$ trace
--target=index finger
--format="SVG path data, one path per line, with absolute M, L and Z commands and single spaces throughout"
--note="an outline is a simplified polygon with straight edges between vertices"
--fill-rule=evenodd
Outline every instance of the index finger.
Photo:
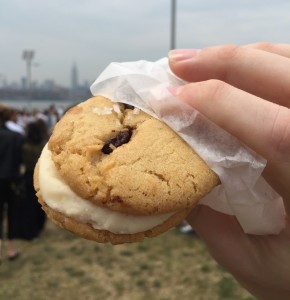
M 271 53 L 275 54 L 288 58 L 290 58 L 290 45 L 286 44 L 278 44 L 266 42 L 259 42 L 257 43 L 249 44 L 242 46 L 245 48 L 247 48 L 261 50 Z
M 290 109 L 265 100 L 243 91 L 221 81 L 215 80 L 210 80 L 197 83 L 190 83 L 175 90 L 171 90 L 174 96 L 190 105 L 210 120 L 239 139 L 245 144 L 268 160 L 265 177 L 283 198 L 285 206 L 288 216 L 290 216 L 290 190 L 289 186 L 290 174 Z
M 169 55 L 169 60 L 171 69 L 176 75 L 185 80 L 191 82 L 195 82 L 213 79 L 217 79 L 225 82 L 254 95 L 290 108 L 290 59 L 285 57 L 262 50 L 254 49 L 247 47 L 225 46 L 214 47 L 206 48 L 200 51 L 182 50 L 173 50 Z
M 186 102 L 210 120 L 239 139 L 245 144 L 264 157 L 268 160 L 284 163 L 290 161 L 290 109 L 264 100 L 258 97 L 236 88 L 219 80 L 209 80 L 196 83 L 190 83 L 179 88 L 175 91 L 172 91 L 177 98 Z

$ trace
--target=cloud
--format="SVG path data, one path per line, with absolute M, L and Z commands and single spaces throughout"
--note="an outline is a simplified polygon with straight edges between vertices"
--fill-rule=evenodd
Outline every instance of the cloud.
M 290 42 L 290 38 L 287 32 L 290 27 L 290 3 L 287 1 L 238 1 L 218 1 L 219 5 L 216 5 L 217 1 L 207 1 L 213 4 L 206 7 L 201 5 L 194 10 L 186 9 L 180 13 L 180 17 L 178 20 L 178 47 L 203 47 L 220 44 L 228 43 L 239 44 L 250 43 L 260 41 L 283 42 Z
M 9 56 L 9 60 L 4 61 L 2 71 L 15 78 L 19 77 L 24 74 L 24 62 L 20 61 L 21 52 L 26 48 L 35 49 L 36 54 L 35 58 L 39 63 L 40 67 L 33 72 L 40 77 L 55 77 L 59 80 L 68 82 L 70 70 L 69 66 L 76 61 L 83 73 L 87 73 L 87 79 L 95 79 L 96 74 L 112 60 L 129 60 L 145 58 L 150 59 L 159 55 L 150 54 L 157 48 L 157 53 L 166 53 L 168 37 L 167 29 L 169 21 L 168 14 L 164 14 L 164 5 L 169 12 L 169 6 L 167 1 L 160 1 L 158 5 L 151 1 L 136 5 L 135 1 L 70 1 L 66 0 L 54 1 L 33 1 L 7 0 L 3 6 L 0 33 L 7 42 L 2 49 Z M 100 66 L 97 71 L 93 71 L 90 67 L 97 64 Z M 20 73 L 15 77 L 15 69 Z M 11 64 L 16 67 L 10 69 Z M 18 67 L 22 64 L 22 68 Z

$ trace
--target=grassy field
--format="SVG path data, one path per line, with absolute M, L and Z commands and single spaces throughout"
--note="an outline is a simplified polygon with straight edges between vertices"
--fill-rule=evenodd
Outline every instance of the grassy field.
M 233 278 L 213 261 L 202 243 L 196 236 L 181 234 L 178 230 L 174 229 L 154 239 L 148 239 L 141 243 L 115 246 L 99 244 L 85 240 L 58 228 L 49 222 L 41 237 L 37 241 L 29 242 L 19 241 L 21 256 L 16 260 L 12 262 L 4 260 L 0 266 L 0 300 L 44 300 L 48 299 L 59 300 L 96 300 L 100 299 L 137 300 L 145 299 L 170 300 L 180 299 L 185 300 L 217 300 L 221 299 L 242 300 L 254 300 L 251 296 L 235 282 Z

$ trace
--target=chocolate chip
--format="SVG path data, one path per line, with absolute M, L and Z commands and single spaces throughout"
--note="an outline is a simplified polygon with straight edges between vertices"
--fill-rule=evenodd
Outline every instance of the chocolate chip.
M 107 143 L 103 146 L 102 151 L 104 154 L 109 154 L 114 151 L 113 150 L 110 146 L 111 145 Z
M 135 107 L 131 105 L 123 103 L 125 109 L 129 109 L 133 110 Z
M 119 147 L 124 144 L 128 143 L 130 141 L 132 134 L 132 130 L 131 128 L 127 128 L 127 130 L 119 132 L 117 136 L 111 139 L 107 142 L 105 144 L 102 149 L 102 152 L 105 154 L 109 154 L 114 151 L 113 150 L 113 149 Z

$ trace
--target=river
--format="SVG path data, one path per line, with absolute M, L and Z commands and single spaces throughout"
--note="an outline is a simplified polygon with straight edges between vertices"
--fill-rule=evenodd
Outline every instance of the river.
M 23 109 L 30 111 L 34 109 L 44 110 L 52 105 L 63 108 L 65 110 L 69 107 L 74 105 L 78 103 L 78 102 L 71 100 L 27 100 L 23 99 L 21 100 L 0 100 L 0 104 L 4 104 L 11 107 L 22 110 Z

